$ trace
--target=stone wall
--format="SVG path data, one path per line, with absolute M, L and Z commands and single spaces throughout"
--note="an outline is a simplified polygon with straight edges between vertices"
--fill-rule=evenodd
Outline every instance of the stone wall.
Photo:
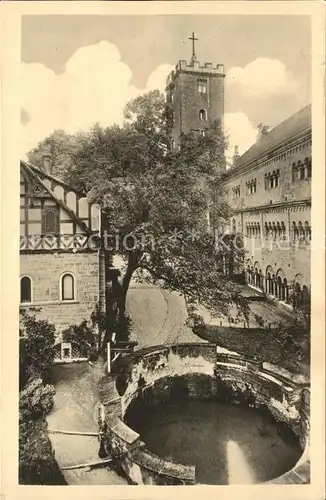
M 99 299 L 99 261 L 97 252 L 74 253 L 50 253 L 28 253 L 20 255 L 20 274 L 29 276 L 32 281 L 32 303 L 20 305 L 28 311 L 32 306 L 42 310 L 36 314 L 39 319 L 46 319 L 55 325 L 59 331 L 73 324 L 80 324 L 84 319 L 88 320 Z M 60 276 L 65 272 L 73 274 L 76 285 L 75 301 L 60 301 Z
M 290 427 L 299 438 L 304 452 L 297 465 L 304 471 L 302 476 L 295 476 L 298 483 L 306 482 L 309 466 L 309 391 L 307 382 L 295 380 L 290 373 L 268 364 L 254 361 L 238 355 L 220 353 L 216 344 L 199 343 L 152 347 L 140 350 L 131 355 L 123 370 L 116 378 L 108 376 L 103 378 L 100 383 L 101 400 L 105 410 L 106 436 L 106 444 L 107 452 L 120 457 L 120 465 L 125 474 L 136 484 L 195 484 L 195 469 L 166 461 L 148 452 L 136 433 L 123 422 L 128 407 L 140 398 L 147 404 L 158 398 L 165 399 L 171 397 L 171 389 L 186 390 L 187 397 L 204 400 L 210 398 L 234 402 L 242 402 L 268 411 L 280 423 Z M 290 471 L 274 482 L 292 483 L 293 471 Z
M 304 163 L 305 158 L 311 158 L 311 133 L 304 137 L 298 138 L 297 142 L 289 146 L 286 151 L 279 151 L 273 152 L 267 160 L 262 161 L 256 160 L 252 162 L 252 169 L 248 165 L 248 170 L 244 168 L 234 172 L 230 170 L 223 184 L 226 194 L 226 200 L 234 211 L 251 207 L 254 208 L 268 204 L 271 199 L 273 204 L 310 198 L 311 194 L 311 178 L 292 180 L 292 164 L 300 161 Z M 277 169 L 280 171 L 279 186 L 265 190 L 265 175 Z M 246 183 L 255 178 L 257 182 L 256 192 L 251 194 L 247 194 Z M 233 195 L 233 188 L 240 185 L 240 197 L 236 198 Z
M 175 78 L 175 84 L 171 106 L 173 114 L 173 123 L 172 136 L 177 143 L 181 133 L 188 133 L 192 131 L 198 131 L 210 126 L 215 120 L 219 119 L 223 120 L 224 112 L 224 74 L 217 69 L 194 67 L 189 66 L 186 68 L 178 69 Z M 198 92 L 197 83 L 198 78 L 202 78 L 208 80 L 207 93 L 202 93 Z M 201 120 L 199 114 L 200 110 L 206 110 L 207 121 Z
M 271 275 L 279 275 L 282 279 L 286 278 L 288 284 L 295 282 L 310 288 L 310 256 L 311 234 L 311 176 L 300 179 L 293 175 L 292 165 L 299 162 L 303 165 L 306 159 L 311 160 L 311 131 L 307 130 L 270 151 L 265 150 L 264 157 L 257 157 L 227 173 L 223 183 L 224 195 L 233 212 L 228 229 L 243 235 L 246 253 L 244 267 L 250 266 L 255 268 L 265 276 L 268 268 Z M 279 171 L 278 185 L 271 188 L 266 184 L 265 176 L 273 172 Z M 273 234 L 270 229 L 266 235 L 266 225 L 273 227 L 283 227 L 285 240 L 279 233 Z M 247 185 L 253 181 L 257 182 L 255 192 L 249 193 Z M 302 224 L 304 234 L 294 234 Z M 240 188 L 240 196 L 235 196 L 235 188 Z M 257 230 L 252 233 L 253 226 Z

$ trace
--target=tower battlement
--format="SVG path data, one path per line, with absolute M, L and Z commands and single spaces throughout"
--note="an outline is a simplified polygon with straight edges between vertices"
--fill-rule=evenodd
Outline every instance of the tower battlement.
M 178 75 L 180 71 L 188 73 L 193 73 L 205 75 L 216 75 L 225 76 L 224 69 L 224 64 L 216 64 L 215 66 L 210 62 L 205 62 L 202 66 L 199 61 L 192 61 L 189 63 L 185 60 L 179 60 L 175 67 L 175 69 L 168 75 L 166 83 L 167 83 L 167 86 L 174 82 Z
M 168 75 L 166 82 L 166 97 L 169 111 L 168 124 L 171 131 L 171 142 L 173 146 L 178 144 L 181 134 L 193 132 L 205 135 L 208 128 L 213 124 L 215 120 L 220 120 L 223 124 L 224 112 L 224 81 L 225 73 L 223 64 L 215 64 L 208 62 L 201 63 L 197 59 L 195 48 L 195 42 L 199 40 L 194 32 L 189 39 L 192 43 L 192 55 L 189 63 L 185 60 L 179 60 L 176 65 L 174 70 Z

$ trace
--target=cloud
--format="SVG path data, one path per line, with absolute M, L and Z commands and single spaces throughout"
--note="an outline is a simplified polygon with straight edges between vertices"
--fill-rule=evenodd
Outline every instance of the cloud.
M 255 143 L 257 135 L 257 131 L 248 118 L 244 113 L 240 112 L 235 112 L 233 113 L 226 113 L 224 119 L 225 127 L 225 131 L 227 136 L 228 142 L 227 158 L 231 161 L 234 151 L 234 147 L 237 145 L 239 149 L 239 154 L 241 155 Z
M 23 108 L 21 108 L 20 119 L 21 123 L 24 125 L 28 123 L 30 121 L 30 117 L 26 110 Z
M 157 88 L 163 92 L 167 75 L 174 67 L 166 63 L 160 65 L 149 76 L 144 89 L 140 89 L 131 84 L 133 74 L 130 67 L 123 62 L 119 51 L 116 46 L 104 40 L 95 45 L 79 48 L 66 63 L 65 71 L 58 75 L 40 63 L 22 64 L 22 101 L 23 115 L 22 154 L 26 153 L 40 141 L 56 129 L 62 129 L 71 133 L 81 130 L 86 130 L 98 121 L 103 126 L 123 123 L 123 109 L 129 100 L 147 91 Z M 243 68 L 234 66 L 226 75 L 226 100 L 233 103 L 234 112 L 225 114 L 226 130 L 229 136 L 229 148 L 228 155 L 232 155 L 236 144 L 241 154 L 252 145 L 256 137 L 256 131 L 248 118 L 248 103 L 257 101 L 257 97 L 268 97 L 297 91 L 299 85 L 279 60 L 259 58 L 253 61 Z
M 147 81 L 146 88 L 146 90 L 153 90 L 157 89 L 163 92 L 165 91 L 166 83 L 166 79 L 168 75 L 171 71 L 175 69 L 175 66 L 168 64 L 163 64 L 156 68 L 153 72 L 149 77 Z
M 45 137 L 56 129 L 62 129 L 71 133 L 87 129 L 98 121 L 103 126 L 123 123 L 123 109 L 129 100 L 149 90 L 156 88 L 164 91 L 166 75 L 171 71 L 172 65 L 164 64 L 155 69 L 149 78 L 145 89 L 139 89 L 131 85 L 132 71 L 121 59 L 120 51 L 116 47 L 105 40 L 97 44 L 78 49 L 67 62 L 64 73 L 57 75 L 51 70 L 40 64 L 22 64 L 22 107 L 31 119 L 23 128 L 22 154 L 26 153 Z
M 300 90 L 301 85 L 281 61 L 275 59 L 263 58 L 258 58 L 243 67 L 234 67 L 229 70 L 226 77 L 226 82 L 227 90 L 239 93 L 244 97 L 261 98 L 283 94 L 298 94 Z

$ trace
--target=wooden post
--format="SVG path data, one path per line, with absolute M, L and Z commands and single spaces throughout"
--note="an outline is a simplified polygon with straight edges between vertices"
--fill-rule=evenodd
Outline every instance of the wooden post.
M 107 373 L 111 373 L 111 351 L 110 344 L 108 341 L 107 346 Z

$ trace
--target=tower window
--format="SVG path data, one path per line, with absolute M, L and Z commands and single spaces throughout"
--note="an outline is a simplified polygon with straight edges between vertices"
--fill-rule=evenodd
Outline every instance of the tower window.
M 208 86 L 208 80 L 204 78 L 199 78 L 197 81 L 197 89 L 198 93 L 203 94 L 207 94 Z
M 204 109 L 200 109 L 199 114 L 199 118 L 201 121 L 205 121 L 206 123 L 207 119 L 207 111 Z
M 23 303 L 28 303 L 32 302 L 32 287 L 31 278 L 27 276 L 23 276 L 20 281 L 20 302 Z
M 74 300 L 75 298 L 75 281 L 73 275 L 69 273 L 65 273 L 61 278 L 61 300 L 63 301 Z

